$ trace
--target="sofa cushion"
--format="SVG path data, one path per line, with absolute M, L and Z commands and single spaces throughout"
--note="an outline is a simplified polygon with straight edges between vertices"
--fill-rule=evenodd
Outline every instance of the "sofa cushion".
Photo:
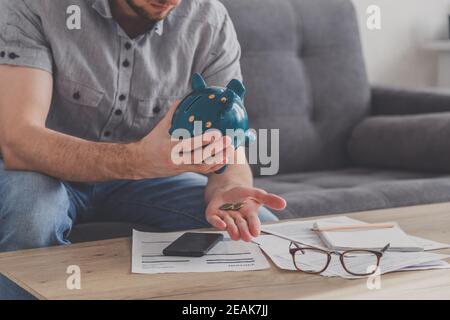
M 443 113 L 417 114 L 412 115 L 378 116 L 369 117 L 360 123 L 354 130 L 349 143 L 349 153 L 352 160 L 356 165 L 390 168 L 395 169 L 425 171 L 440 173 L 450 173 L 450 144 L 448 138 L 450 134 L 450 112 Z
M 249 114 L 250 126 L 257 129 L 280 129 L 280 173 L 336 168 L 347 165 L 346 143 L 353 127 L 368 113 L 370 98 L 370 88 L 368 83 L 362 54 L 357 21 L 351 0 L 221 0 L 227 8 L 234 23 L 242 49 L 241 63 L 245 84 L 247 88 L 246 105 Z M 260 174 L 257 165 L 254 172 Z
M 350 168 L 334 171 L 312 172 L 307 173 L 287 174 L 269 178 L 258 178 L 255 182 L 256 186 L 281 195 L 288 201 L 288 207 L 283 211 L 276 214 L 282 219 L 313 216 L 379 209 L 450 201 L 450 176 L 438 176 L 431 174 L 400 171 L 379 170 L 363 168 Z

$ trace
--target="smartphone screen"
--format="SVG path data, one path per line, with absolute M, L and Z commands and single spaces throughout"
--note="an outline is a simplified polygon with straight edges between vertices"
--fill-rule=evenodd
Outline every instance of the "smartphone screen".
M 163 254 L 167 256 L 175 256 L 196 257 L 200 257 L 204 255 L 211 249 L 220 241 L 223 239 L 223 234 L 217 233 L 191 233 L 189 232 L 184 234 L 173 242 L 167 247 L 163 250 Z

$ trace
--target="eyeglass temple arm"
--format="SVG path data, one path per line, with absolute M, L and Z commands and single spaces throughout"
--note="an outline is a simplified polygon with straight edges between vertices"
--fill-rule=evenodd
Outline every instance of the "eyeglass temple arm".
M 381 251 L 381 253 L 383 253 L 387 251 L 390 247 L 390 243 L 388 243 Z
M 296 248 L 300 248 L 300 247 L 296 242 L 292 241 L 290 243 L 290 248 L 293 244 Z

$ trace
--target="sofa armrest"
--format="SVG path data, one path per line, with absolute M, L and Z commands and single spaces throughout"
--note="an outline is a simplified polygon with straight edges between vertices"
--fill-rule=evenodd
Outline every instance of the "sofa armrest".
M 355 128 L 349 141 L 348 148 L 350 159 L 355 165 L 374 167 L 442 173 L 450 173 L 450 112 L 445 113 L 436 113 L 420 115 L 382 116 L 374 116 L 366 118 Z
M 411 90 L 376 86 L 372 88 L 372 115 L 407 115 L 429 113 L 450 112 L 450 91 L 446 90 L 427 89 Z

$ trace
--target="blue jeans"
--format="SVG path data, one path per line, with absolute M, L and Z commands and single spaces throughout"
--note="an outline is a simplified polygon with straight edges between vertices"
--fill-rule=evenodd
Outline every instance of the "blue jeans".
M 109 221 L 133 223 L 150 226 L 156 231 L 165 232 L 210 227 L 205 218 L 204 190 L 208 179 L 200 174 L 188 173 L 174 177 L 150 179 L 137 181 L 118 181 L 99 183 L 76 183 L 63 181 L 41 174 L 33 172 L 5 171 L 0 159 L 0 252 L 68 244 L 67 238 L 74 224 L 81 223 Z M 0 275 L 0 299 L 27 298 L 26 294 Z M 261 208 L 259 218 L 263 221 L 274 221 L 278 219 L 266 208 Z

